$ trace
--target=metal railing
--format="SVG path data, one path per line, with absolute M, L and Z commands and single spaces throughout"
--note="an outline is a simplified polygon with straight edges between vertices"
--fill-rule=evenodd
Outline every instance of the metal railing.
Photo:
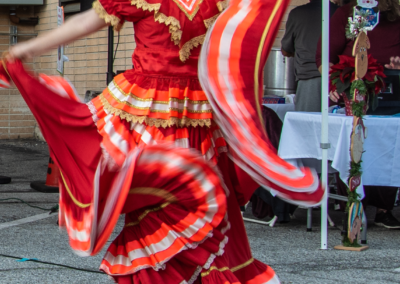
M 9 36 L 10 38 L 10 45 L 14 45 L 17 44 L 18 40 L 18 37 L 35 37 L 39 34 L 35 33 L 18 33 L 17 26 L 10 26 L 10 32 L 8 33 L 0 33 L 0 36 Z

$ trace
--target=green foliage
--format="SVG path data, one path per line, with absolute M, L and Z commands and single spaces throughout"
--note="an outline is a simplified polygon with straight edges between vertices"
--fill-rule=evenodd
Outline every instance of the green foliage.
M 350 240 L 347 236 L 343 236 L 342 242 L 343 246 L 348 247 L 363 247 L 359 244 L 358 243 L 356 238 L 352 244 Z
M 352 162 L 351 160 L 350 166 L 350 170 L 349 174 L 350 172 L 349 178 L 353 177 L 354 176 L 360 176 L 362 175 L 361 166 L 362 161 L 361 161 L 358 163 Z
M 351 85 L 350 93 L 353 94 L 354 94 L 355 89 L 358 89 L 359 93 L 364 96 L 367 95 L 368 91 L 367 87 L 363 80 L 354 80 Z
M 352 109 L 353 115 L 358 117 L 362 117 L 364 113 L 363 113 L 364 111 L 365 101 L 363 101 L 359 103 L 357 103 L 353 101 L 352 105 Z

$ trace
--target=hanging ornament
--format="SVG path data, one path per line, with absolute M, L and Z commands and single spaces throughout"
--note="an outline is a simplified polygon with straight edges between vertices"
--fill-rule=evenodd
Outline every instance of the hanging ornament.
M 363 207 L 361 203 L 362 202 L 356 202 L 351 205 L 349 212 L 348 221 L 348 238 L 352 244 L 355 240 L 359 240 L 360 236 L 362 223 Z

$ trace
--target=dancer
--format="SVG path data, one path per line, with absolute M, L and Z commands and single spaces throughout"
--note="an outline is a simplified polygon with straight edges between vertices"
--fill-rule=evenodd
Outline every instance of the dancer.
M 113 230 L 119 214 L 125 213 L 125 227 L 109 248 L 99 268 L 121 283 L 280 283 L 272 268 L 252 258 L 239 207 L 246 203 L 258 185 L 227 157 L 228 147 L 219 128 L 213 120 L 213 110 L 197 79 L 197 64 L 201 45 L 208 29 L 226 6 L 226 2 L 212 0 L 194 1 L 188 6 L 185 2 L 165 0 L 147 2 L 143 0 L 100 0 L 94 3 L 94 9 L 71 18 L 64 26 L 43 36 L 12 48 L 7 62 L 0 67 L 0 74 L 7 74 L 15 83 L 37 119 L 54 158 L 61 170 L 62 184 L 60 194 L 60 224 L 66 226 L 72 248 L 83 255 L 93 255 L 102 248 Z M 19 60 L 37 56 L 51 49 L 89 34 L 111 24 L 118 30 L 126 20 L 134 23 L 136 47 L 133 56 L 134 69 L 117 76 L 104 92 L 86 105 L 57 95 L 66 93 L 74 97 L 70 88 L 61 81 L 49 86 L 49 80 L 40 82 L 24 70 Z M 265 183 L 268 177 L 260 178 L 251 170 L 247 171 L 262 185 L 273 188 L 287 198 L 315 204 L 321 200 L 321 190 L 312 172 L 296 170 L 267 151 L 267 165 L 275 158 L 278 166 L 288 171 L 287 179 L 270 171 L 272 182 Z M 202 162 L 193 153 L 168 146 L 168 141 L 181 148 L 194 148 L 203 158 Z M 274 18 L 279 22 L 289 2 L 283 0 L 278 8 L 282 12 Z M 217 165 L 222 179 L 212 170 L 212 164 Z M 266 1 L 270 17 L 274 6 Z M 233 140 L 235 146 L 233 153 L 241 154 Z M 291 194 L 292 189 L 300 189 L 295 194 Z

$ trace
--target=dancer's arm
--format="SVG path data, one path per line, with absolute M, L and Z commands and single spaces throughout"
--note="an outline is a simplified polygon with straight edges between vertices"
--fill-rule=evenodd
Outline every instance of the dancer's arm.
M 64 45 L 91 34 L 107 26 L 104 20 L 99 18 L 98 14 L 92 9 L 90 10 L 73 16 L 60 27 L 31 40 L 18 44 L 11 48 L 8 57 L 9 60 L 19 59 L 23 60 L 44 54 L 48 51 L 61 45 Z

